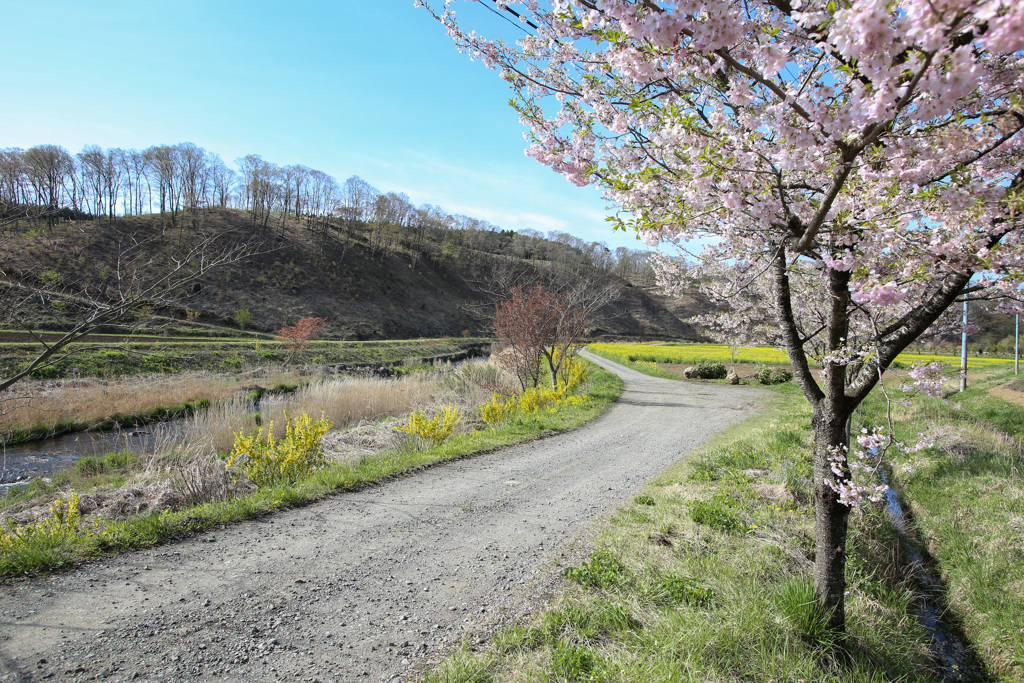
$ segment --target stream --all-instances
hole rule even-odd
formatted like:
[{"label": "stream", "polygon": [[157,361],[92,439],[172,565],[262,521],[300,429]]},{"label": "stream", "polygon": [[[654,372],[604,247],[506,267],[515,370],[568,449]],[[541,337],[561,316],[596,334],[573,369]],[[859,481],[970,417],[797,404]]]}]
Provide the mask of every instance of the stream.
[{"label": "stream", "polygon": [[[71,466],[81,457],[102,455],[127,448],[142,451],[154,444],[154,430],[158,425],[163,433],[172,435],[184,428],[186,418],[176,418],[170,420],[111,431],[82,431],[6,446],[0,444],[0,497],[5,496],[10,487],[22,485],[35,478],[50,477]],[[424,362],[448,361],[450,368],[456,368],[468,360],[486,356],[487,352],[480,349],[472,349],[458,353],[420,359]],[[395,374],[388,368],[398,363],[374,363],[346,366],[346,370],[363,370],[382,378],[388,378]],[[254,411],[259,411],[259,400],[250,408]]]},{"label": "stream", "polygon": [[[142,449],[153,444],[155,423],[121,430],[76,432],[8,446],[0,446],[0,463],[3,469],[0,473],[0,496],[6,495],[8,489],[39,477],[49,477],[69,467],[81,457],[102,455],[127,448]],[[170,425],[184,424],[182,419],[159,423],[164,430]]]},{"label": "stream", "polygon": [[[943,683],[971,681],[987,681],[988,677],[977,655],[958,627],[949,621],[944,600],[945,589],[940,579],[929,570],[925,560],[926,552],[915,539],[915,531],[912,519],[904,506],[897,490],[890,485],[885,494],[885,507],[898,533],[900,550],[905,568],[917,585],[916,598],[912,611],[919,622],[931,635],[931,649],[941,668],[940,675]],[[889,485],[889,476],[880,470],[883,483]]]}]

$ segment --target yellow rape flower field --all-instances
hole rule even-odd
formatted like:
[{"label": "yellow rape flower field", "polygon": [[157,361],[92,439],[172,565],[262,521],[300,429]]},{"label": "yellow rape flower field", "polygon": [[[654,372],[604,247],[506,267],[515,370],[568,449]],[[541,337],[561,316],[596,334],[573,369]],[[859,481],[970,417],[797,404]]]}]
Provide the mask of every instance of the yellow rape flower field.
[{"label": "yellow rape flower field", "polygon": [[[587,346],[592,352],[616,361],[628,363],[649,362],[694,365],[701,361],[728,363],[732,362],[748,364],[789,365],[786,353],[775,347],[740,348],[734,359],[727,345],[715,344],[679,344],[663,342],[643,343],[595,343]],[[936,361],[947,363],[956,368],[960,365],[960,356],[946,355],[903,353],[898,358],[898,362],[908,366]],[[968,366],[976,368],[1003,367],[1014,362],[1012,358],[979,357],[969,356]]]}]

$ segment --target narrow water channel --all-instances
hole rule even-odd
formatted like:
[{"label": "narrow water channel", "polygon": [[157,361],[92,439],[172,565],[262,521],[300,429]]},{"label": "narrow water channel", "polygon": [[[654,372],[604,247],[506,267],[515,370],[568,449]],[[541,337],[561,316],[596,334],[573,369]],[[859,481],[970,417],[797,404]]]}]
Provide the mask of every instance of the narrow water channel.
[{"label": "narrow water channel", "polygon": [[[914,615],[931,636],[931,649],[940,666],[940,675],[943,683],[985,681],[989,679],[977,655],[958,627],[950,622],[947,606],[944,599],[945,589],[940,579],[932,573],[925,560],[926,553],[917,540],[912,520],[904,506],[897,490],[890,485],[885,495],[886,512],[891,518],[898,533],[900,550],[904,568],[909,572],[917,587],[915,602],[913,608]],[[889,484],[889,476],[880,471],[884,483]]]},{"label": "narrow water channel", "polygon": [[[39,477],[50,477],[69,467],[81,457],[102,455],[128,448],[140,450],[152,445],[154,439],[153,430],[154,424],[113,431],[98,432],[76,432],[9,446],[0,446],[0,464],[3,468],[0,478],[0,496],[5,495],[9,488]],[[168,427],[182,420],[160,423],[165,431]]]}]

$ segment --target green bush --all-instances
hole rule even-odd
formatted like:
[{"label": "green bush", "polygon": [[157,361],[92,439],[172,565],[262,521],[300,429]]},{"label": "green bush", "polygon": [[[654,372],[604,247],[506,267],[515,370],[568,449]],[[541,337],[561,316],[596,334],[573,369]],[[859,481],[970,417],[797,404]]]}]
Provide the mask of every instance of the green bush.
[{"label": "green bush", "polygon": [[174,360],[163,354],[146,356],[143,361],[143,368],[146,372],[163,373],[169,373],[176,370]]},{"label": "green bush", "polygon": [[139,462],[139,457],[125,448],[124,450],[99,456],[85,456],[76,461],[74,469],[76,474],[83,476],[97,475],[120,470],[127,470],[129,466]]},{"label": "green bush", "polygon": [[727,370],[725,364],[717,362],[703,361],[699,361],[696,365],[692,377],[699,379],[724,379],[727,375]]},{"label": "green bush", "polygon": [[590,680],[590,676],[597,664],[597,659],[593,653],[585,648],[575,647],[561,642],[553,649],[552,658],[556,676],[563,680],[573,681]]},{"label": "green bush", "polygon": [[796,577],[782,585],[776,592],[775,601],[777,607],[802,638],[814,643],[827,644],[833,636],[828,627],[828,621],[820,608],[816,598],[812,579],[808,577]]},{"label": "green bush", "polygon": [[685,604],[704,607],[710,606],[713,602],[715,597],[714,589],[703,585],[695,579],[675,574],[671,574],[657,582],[654,587],[654,601],[659,604]]},{"label": "green bush", "polygon": [[789,369],[782,367],[775,366],[759,365],[755,373],[754,378],[760,383],[764,385],[770,385],[786,383],[792,380],[793,374]]}]

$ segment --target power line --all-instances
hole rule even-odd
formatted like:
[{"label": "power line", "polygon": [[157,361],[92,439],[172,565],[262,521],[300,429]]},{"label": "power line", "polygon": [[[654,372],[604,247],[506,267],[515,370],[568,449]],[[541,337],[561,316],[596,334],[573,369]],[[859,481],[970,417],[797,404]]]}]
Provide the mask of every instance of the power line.
[{"label": "power line", "polygon": [[[480,4],[489,11],[528,34],[530,33],[521,24],[514,21],[497,9],[497,6],[492,7],[483,0],[480,0]],[[527,25],[536,30],[539,27],[511,8],[507,6],[503,8],[505,12],[513,15],[518,19],[525,22]]]}]

